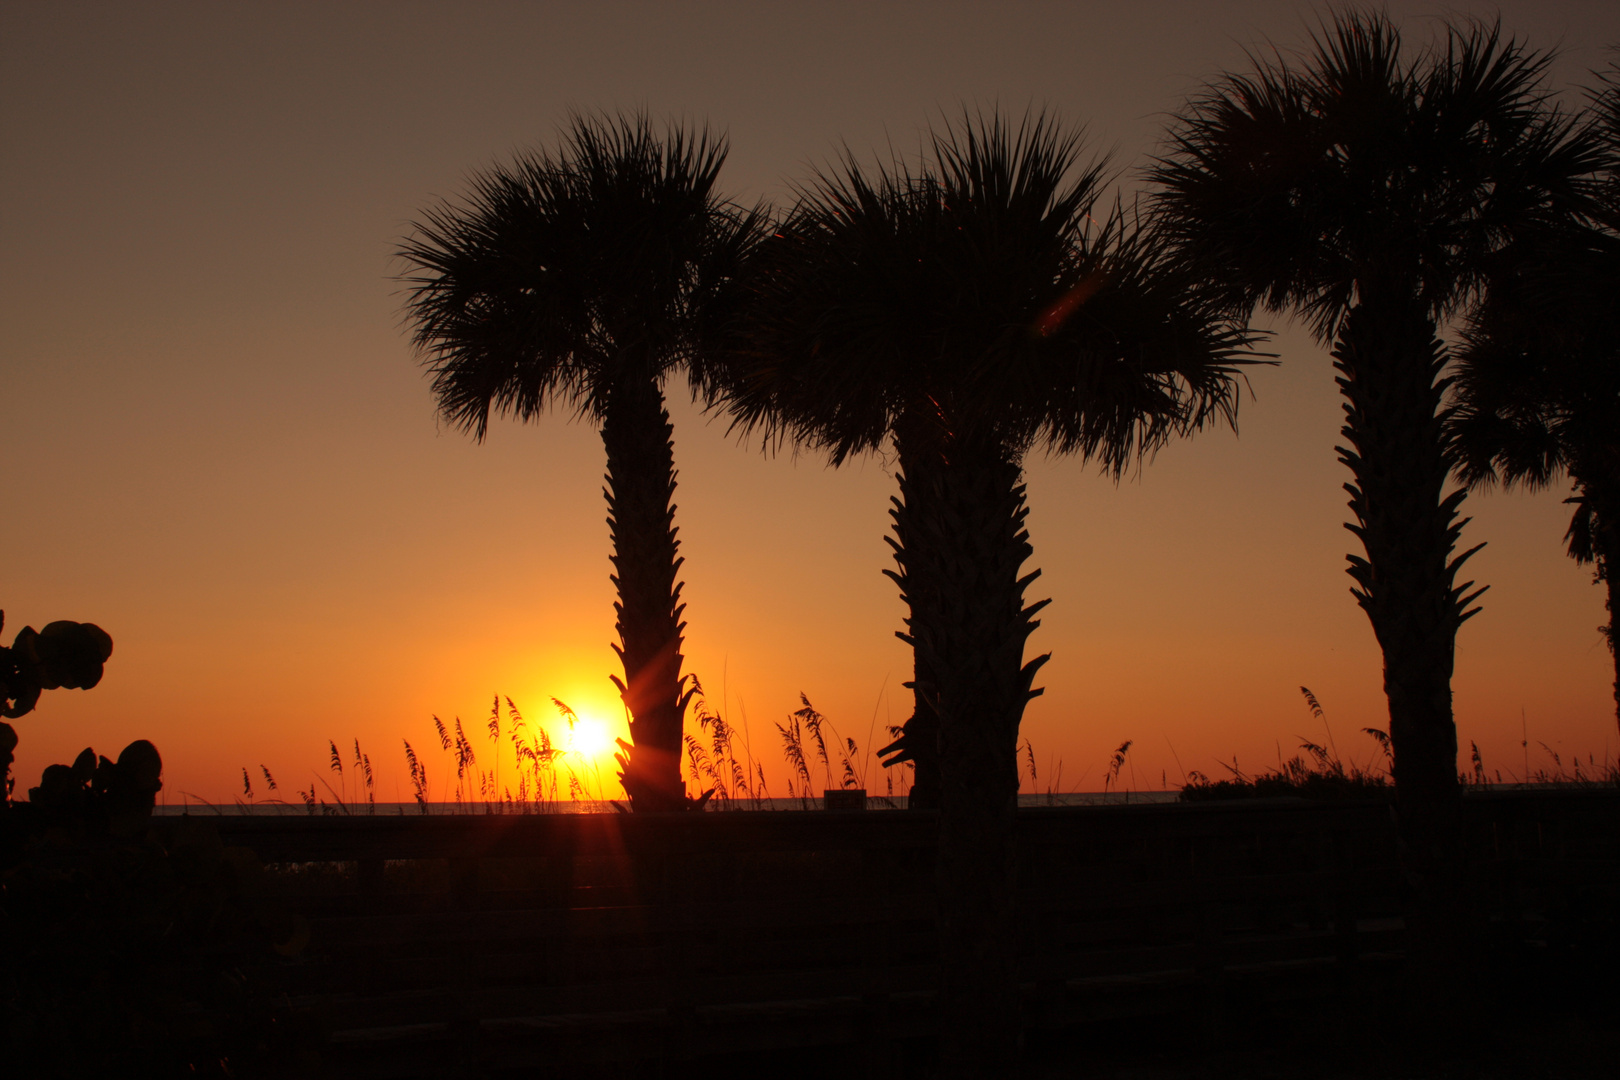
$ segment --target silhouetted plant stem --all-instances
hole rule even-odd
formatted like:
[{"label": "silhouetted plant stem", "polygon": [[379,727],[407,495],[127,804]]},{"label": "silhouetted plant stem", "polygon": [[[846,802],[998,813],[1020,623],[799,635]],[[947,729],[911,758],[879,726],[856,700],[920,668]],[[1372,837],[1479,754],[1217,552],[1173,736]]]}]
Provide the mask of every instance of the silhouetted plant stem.
[{"label": "silhouetted plant stem", "polygon": [[[907,685],[914,693],[914,713],[904,722],[900,737],[878,751],[880,756],[892,755],[885,767],[894,767],[908,761],[913,764],[913,781],[907,804],[910,809],[938,809],[940,805],[939,721],[936,707],[938,686],[923,652],[913,646],[917,636],[930,636],[942,616],[939,604],[939,582],[930,580],[926,563],[905,557],[907,549],[912,546],[910,521],[900,498],[891,498],[895,536],[884,538],[894,551],[898,569],[883,571],[900,587],[901,597],[908,604],[907,631],[895,633],[913,647],[914,677]],[[904,435],[897,437],[901,469],[901,486],[904,493],[909,476],[913,487],[920,483],[929,459],[927,454],[913,449]]]},{"label": "silhouetted plant stem", "polygon": [[[1595,564],[1595,580],[1606,585],[1605,607],[1610,616],[1606,624],[1598,628],[1605,639],[1615,670],[1614,693],[1617,727],[1620,727],[1620,647],[1616,634],[1616,614],[1620,610],[1620,524],[1620,483],[1609,482],[1604,475],[1606,471],[1620,477],[1620,461],[1604,471],[1601,464],[1589,469],[1586,462],[1577,462],[1569,471],[1578,495],[1565,501],[1581,504],[1569,531],[1572,553],[1579,550],[1584,560]],[[1584,527],[1587,537],[1576,535]],[[1583,543],[1589,539],[1589,550]]]},{"label": "silhouetted plant stem", "polygon": [[1340,457],[1354,475],[1349,506],[1357,521],[1348,527],[1362,540],[1367,559],[1350,556],[1355,598],[1368,615],[1383,651],[1397,783],[1414,798],[1455,798],[1456,736],[1450,690],[1456,629],[1477,610],[1467,607],[1483,590],[1464,595],[1473,582],[1454,588],[1457,569],[1478,548],[1450,557],[1465,521],[1456,520],[1465,491],[1442,496],[1448,468],[1443,456],[1438,413],[1444,385],[1438,378],[1445,359],[1431,320],[1412,305],[1362,303],[1351,309],[1333,354],[1347,419],[1342,432],[1350,446],[1340,448]]},{"label": "silhouetted plant stem", "polygon": [[608,398],[601,433],[607,456],[606,496],[613,549],[616,625],[620,640],[614,647],[623,665],[624,679],[613,678],[630,713],[630,741],[616,757],[621,767],[620,779],[636,811],[682,809],[686,797],[680,774],[683,716],[692,691],[682,689],[682,584],[676,579],[680,564],[672,501],[675,483],[671,424],[660,393],[652,381],[629,378],[616,387]]},{"label": "silhouetted plant stem", "polygon": [[[1616,639],[1616,612],[1620,610],[1620,585],[1616,581],[1617,570],[1609,570],[1607,574],[1607,593],[1606,608],[1611,615],[1605,632],[1615,669],[1614,695],[1616,706],[1617,728],[1620,728],[1620,646]],[[1620,564],[1614,560],[1620,560],[1620,536],[1615,536],[1611,530],[1611,543],[1608,566],[1615,567]]]},{"label": "silhouetted plant stem", "polygon": [[[1451,557],[1463,525],[1456,515],[1466,491],[1443,494],[1449,467],[1443,453],[1440,412],[1445,351],[1421,302],[1398,299],[1367,288],[1364,300],[1350,309],[1333,352],[1346,415],[1340,458],[1352,471],[1349,505],[1356,522],[1347,526],[1361,539],[1367,558],[1349,555],[1356,599],[1369,617],[1382,650],[1405,871],[1414,888],[1410,920],[1419,986],[1456,968],[1464,919],[1460,886],[1460,792],[1456,772],[1457,741],[1450,687],[1457,627],[1479,609],[1468,606],[1484,589],[1468,594],[1472,582],[1456,587],[1456,570],[1478,547]],[[1408,290],[1395,290],[1394,297],[1411,296]]]},{"label": "silhouetted plant stem", "polygon": [[971,450],[958,444],[949,449],[950,458],[901,481],[902,498],[894,510],[898,535],[914,542],[895,551],[904,572],[897,581],[917,574],[940,585],[929,601],[930,618],[912,624],[913,644],[922,664],[933,673],[938,714],[941,791],[938,885],[942,974],[943,1059],[948,1076],[993,1076],[1016,1056],[1020,1017],[1014,966],[1014,820],[1018,783],[1017,754],[1019,724],[1044,655],[1024,664],[1022,651],[1044,601],[1025,607],[1022,594],[1038,572],[1022,575],[1022,564],[1032,553],[1024,526],[1027,510],[1019,466],[992,450]]}]

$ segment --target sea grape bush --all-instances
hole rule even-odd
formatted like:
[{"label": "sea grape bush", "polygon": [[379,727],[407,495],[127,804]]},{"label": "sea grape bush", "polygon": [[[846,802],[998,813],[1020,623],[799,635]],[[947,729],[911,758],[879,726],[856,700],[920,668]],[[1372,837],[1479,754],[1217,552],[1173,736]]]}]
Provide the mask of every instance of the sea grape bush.
[{"label": "sea grape bush", "polygon": [[[0,647],[0,714],[7,718],[17,718],[33,710],[43,690],[60,688],[89,689],[100,683],[105,663],[112,653],[112,638],[96,624],[60,620],[47,624],[42,632],[26,626],[17,634],[11,647]],[[4,624],[4,612],[0,610],[0,630]]]},{"label": "sea grape bush", "polygon": [[[99,683],[112,649],[112,638],[96,624],[61,620],[47,624],[42,632],[27,626],[18,632],[11,647],[0,646],[0,716],[13,720],[34,710],[43,689],[90,689]],[[5,770],[4,800],[9,805],[14,785],[10,770],[19,737],[10,725],[0,720],[0,767]],[[0,630],[4,625],[4,612],[0,609]],[[91,768],[93,773],[95,761],[92,755]]]},{"label": "sea grape bush", "polygon": [[155,746],[147,740],[136,740],[124,748],[115,762],[87,747],[71,765],[56,764],[45,767],[39,786],[29,789],[30,812],[46,822],[78,825],[116,836],[134,835],[150,819],[161,784],[162,760]]}]

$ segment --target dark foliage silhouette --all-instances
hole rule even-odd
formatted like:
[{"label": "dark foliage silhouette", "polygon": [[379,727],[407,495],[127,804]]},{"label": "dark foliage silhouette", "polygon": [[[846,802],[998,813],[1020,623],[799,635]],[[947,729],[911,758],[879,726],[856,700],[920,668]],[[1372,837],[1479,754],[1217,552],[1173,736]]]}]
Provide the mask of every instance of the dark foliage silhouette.
[{"label": "dark foliage silhouette", "polygon": [[1246,359],[1246,330],[1217,314],[1195,283],[1164,262],[1153,240],[1117,212],[1095,221],[1104,166],[1080,167],[1081,141],[1044,116],[1017,123],[980,116],[928,136],[924,165],[864,168],[851,158],[814,178],[772,238],[759,247],[744,276],[748,299],[733,346],[734,380],[728,402],[738,425],[825,451],[835,465],[892,441],[900,462],[900,496],[893,501],[895,579],[910,611],[902,638],[914,647],[917,712],[898,751],[916,761],[922,787],[930,748],[938,757],[941,821],[939,872],[947,1062],[961,1075],[986,1075],[1005,1062],[1018,1028],[1016,990],[1010,969],[1011,832],[1018,782],[1016,752],[1020,719],[1045,655],[1024,662],[1024,644],[1045,601],[1025,604],[1030,548],[1021,461],[1034,446],[1089,457],[1113,475],[1172,436],[1234,413],[1236,367]]},{"label": "dark foliage silhouette", "polygon": [[483,440],[492,411],[529,421],[559,405],[599,426],[607,458],[607,488],[622,679],[613,677],[630,713],[631,741],[620,756],[622,782],[636,810],[673,810],[689,804],[679,774],[684,713],[692,692],[681,672],[684,622],[674,510],[673,434],[662,393],[668,375],[682,370],[699,393],[710,386],[703,341],[735,261],[756,234],[760,218],[723,200],[714,187],[727,150],[725,139],[675,126],[660,135],[645,117],[574,117],[556,153],[533,152],[474,176],[467,200],[430,210],[399,252],[411,267],[407,310],[445,420]]},{"label": "dark foliage silhouette", "polygon": [[[62,688],[87,689],[97,686],[112,650],[112,639],[95,624],[60,620],[46,625],[42,632],[26,626],[17,634],[11,647],[0,647],[0,717],[17,718],[35,709],[42,690]],[[0,630],[4,624],[4,612],[0,610]]]},{"label": "dark foliage silhouette", "polygon": [[[27,625],[18,632],[11,647],[0,647],[0,715],[14,720],[33,711],[44,689],[90,689],[99,683],[112,649],[112,639],[96,624],[58,620],[37,631]],[[15,783],[10,771],[19,737],[10,725],[0,721],[0,764],[5,776],[3,800],[10,801]],[[0,610],[0,630],[4,625],[4,612]]]},{"label": "dark foliage silhouette", "polygon": [[1580,201],[1595,159],[1592,146],[1541,89],[1548,60],[1490,25],[1447,26],[1442,43],[1411,53],[1385,15],[1346,12],[1314,36],[1309,53],[1296,63],[1256,58],[1252,72],[1224,76],[1187,106],[1173,124],[1168,152],[1150,174],[1159,183],[1156,217],[1205,276],[1229,293],[1235,310],[1298,311],[1323,341],[1331,340],[1346,416],[1340,458],[1350,470],[1350,525],[1365,551],[1349,557],[1354,596],[1369,618],[1383,652],[1397,797],[1418,902],[1412,914],[1421,939],[1437,945],[1458,932],[1460,899],[1448,882],[1459,793],[1450,685],[1456,633],[1481,591],[1455,579],[1473,549],[1453,555],[1464,522],[1457,519],[1464,492],[1445,492],[1448,471],[1440,414],[1448,355],[1436,328],[1478,297],[1493,254]]},{"label": "dark foliage silhouette", "polygon": [[147,740],[138,740],[128,745],[115,761],[97,755],[88,747],[70,765],[52,764],[43,771],[39,785],[29,789],[29,810],[38,820],[125,836],[133,834],[151,815],[161,783],[162,760],[155,747]]},{"label": "dark foliage silhouette", "polygon": [[1388,782],[1389,742],[1387,733],[1378,728],[1363,728],[1361,732],[1374,740],[1379,751],[1365,764],[1341,758],[1323,706],[1314,693],[1304,686],[1299,689],[1314,719],[1323,725],[1325,744],[1306,739],[1300,740],[1301,753],[1284,762],[1279,755],[1278,767],[1253,774],[1241,770],[1235,761],[1221,764],[1231,776],[1213,781],[1197,769],[1189,772],[1178,796],[1181,802],[1278,797],[1294,797],[1327,801],[1376,798],[1385,799],[1392,793]]},{"label": "dark foliage silhouette", "polygon": [[1600,628],[1614,657],[1616,716],[1620,723],[1620,654],[1615,651],[1614,615],[1620,607],[1620,356],[1614,325],[1616,296],[1620,296],[1620,68],[1612,68],[1593,97],[1594,131],[1607,155],[1598,201],[1589,214],[1530,235],[1496,259],[1488,301],[1469,321],[1455,374],[1455,406],[1447,422],[1458,477],[1475,489],[1496,483],[1541,488],[1563,476],[1572,481],[1574,512],[1566,538],[1570,557],[1595,567],[1595,582],[1607,585],[1608,624]]},{"label": "dark foliage silhouette", "polygon": [[7,1018],[7,1074],[26,1077],[310,1075],[315,1040],[258,975],[277,955],[294,956],[308,933],[296,918],[257,897],[258,862],[248,850],[225,848],[209,823],[178,818],[155,830],[152,814],[163,761],[152,743],[137,739],[112,760],[85,749],[71,765],[49,765],[27,801],[8,804],[0,813],[0,956],[0,1009]]}]

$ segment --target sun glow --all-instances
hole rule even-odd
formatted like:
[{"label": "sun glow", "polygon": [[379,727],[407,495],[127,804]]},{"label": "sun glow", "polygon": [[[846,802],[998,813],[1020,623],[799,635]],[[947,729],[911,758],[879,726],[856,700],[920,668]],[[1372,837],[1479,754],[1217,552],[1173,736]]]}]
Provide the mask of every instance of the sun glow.
[{"label": "sun glow", "polygon": [[564,750],[592,759],[607,755],[613,745],[612,738],[604,725],[593,719],[581,716],[570,725],[565,740]]}]

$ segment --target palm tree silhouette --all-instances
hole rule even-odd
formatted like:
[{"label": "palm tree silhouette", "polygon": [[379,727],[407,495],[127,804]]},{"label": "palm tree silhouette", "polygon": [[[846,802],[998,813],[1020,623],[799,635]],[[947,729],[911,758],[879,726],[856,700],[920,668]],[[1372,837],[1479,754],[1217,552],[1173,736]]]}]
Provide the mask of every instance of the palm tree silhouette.
[{"label": "palm tree silhouette", "polygon": [[[1016,754],[1019,723],[1045,655],[1024,662],[1024,645],[1046,600],[1026,605],[1024,593],[1040,572],[1022,570],[1031,553],[1021,461],[1034,446],[1089,457],[1113,475],[1172,436],[1235,413],[1237,364],[1245,362],[1248,333],[1219,315],[1192,282],[1163,263],[1150,239],[1117,214],[1093,221],[1104,166],[1078,167],[1080,140],[1039,115],[1016,126],[982,116],[928,136],[923,164],[864,169],[847,154],[838,169],[815,176],[784,223],[757,249],[743,278],[750,297],[738,336],[735,380],[728,403],[738,424],[826,451],[835,465],[892,441],[898,457],[900,496],[893,501],[895,579],[911,611],[902,638],[914,647],[918,714],[936,717],[941,804],[939,880],[947,1046],[943,1058],[962,1075],[993,1075],[1017,1036],[1017,997],[1010,966],[1011,832],[1018,785]],[[915,715],[905,751],[924,762]]]},{"label": "palm tree silhouette", "polygon": [[[1438,904],[1448,854],[1459,794],[1450,686],[1456,633],[1481,591],[1456,582],[1458,570],[1476,548],[1452,556],[1464,522],[1456,519],[1465,492],[1444,492],[1448,470],[1440,419],[1447,354],[1436,327],[1476,298],[1492,253],[1578,196],[1591,163],[1590,149],[1540,87],[1548,59],[1484,24],[1446,27],[1444,44],[1406,58],[1398,29],[1380,14],[1344,13],[1313,37],[1311,53],[1296,65],[1256,58],[1250,74],[1224,75],[1173,122],[1168,153],[1150,172],[1159,185],[1155,214],[1186,255],[1231,296],[1236,310],[1299,311],[1322,341],[1331,340],[1346,415],[1340,459],[1350,470],[1351,529],[1366,553],[1348,556],[1356,600],[1368,615],[1383,653],[1398,804],[1417,892]],[[1425,900],[1418,904],[1431,932],[1449,933],[1456,920]]]},{"label": "palm tree silhouette", "polygon": [[1486,302],[1471,318],[1455,370],[1454,405],[1447,422],[1457,475],[1473,489],[1498,482],[1537,489],[1564,475],[1573,483],[1575,511],[1566,537],[1570,556],[1581,564],[1595,564],[1597,582],[1607,584],[1608,626],[1601,628],[1614,659],[1616,715],[1620,723],[1620,653],[1616,653],[1615,613],[1620,610],[1620,351],[1613,333],[1615,296],[1620,295],[1620,66],[1601,77],[1603,89],[1593,94],[1594,134],[1608,154],[1598,199],[1587,219],[1574,217],[1557,228],[1536,233],[1500,256]]},{"label": "palm tree silhouette", "polygon": [[714,186],[727,152],[726,140],[673,125],[660,136],[641,116],[573,117],[557,154],[533,153],[475,175],[467,199],[428,211],[399,251],[413,271],[402,279],[412,288],[406,308],[445,420],[483,440],[492,410],[528,422],[558,404],[599,425],[607,459],[606,482],[622,678],[612,676],[630,715],[631,743],[620,742],[620,778],[635,810],[673,810],[689,804],[678,770],[683,718],[692,691],[681,672],[684,623],[673,500],[675,484],[671,426],[661,390],[670,372],[683,370],[698,393],[710,385],[702,342],[736,261],[758,231],[760,216],[721,199]]}]

